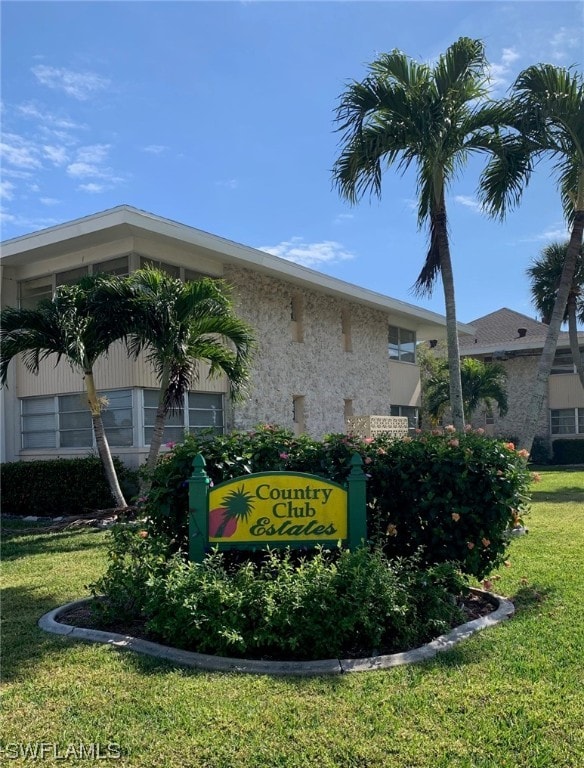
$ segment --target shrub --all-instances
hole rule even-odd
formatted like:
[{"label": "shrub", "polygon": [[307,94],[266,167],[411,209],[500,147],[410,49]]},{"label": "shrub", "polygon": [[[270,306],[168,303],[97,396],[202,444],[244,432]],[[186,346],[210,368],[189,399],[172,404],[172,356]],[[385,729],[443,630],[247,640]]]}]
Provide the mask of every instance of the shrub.
[{"label": "shrub", "polygon": [[553,464],[584,464],[584,439],[557,439],[552,442],[553,450]]},{"label": "shrub", "polygon": [[[9,463],[2,465],[2,509],[5,514],[20,515],[53,516],[81,514],[90,510],[113,507],[115,503],[113,499],[99,458],[95,457]],[[136,474],[124,466],[116,457],[114,463],[121,484],[130,491],[136,486]]]},{"label": "shrub", "polygon": [[443,632],[462,619],[455,598],[465,584],[449,564],[420,572],[417,562],[400,561],[390,562],[379,552],[361,548],[354,551],[316,552],[313,557],[296,562],[288,551],[268,551],[260,564],[246,563],[230,569],[221,553],[211,552],[202,563],[185,563],[177,554],[166,563],[162,549],[157,550],[135,530],[115,534],[108,573],[93,589],[104,591],[108,599],[98,604],[104,618],[143,616],[149,630],[158,639],[181,648],[216,654],[266,658],[313,659],[397,651],[417,645]]},{"label": "shrub", "polygon": [[265,425],[250,433],[239,433],[204,439],[191,436],[162,459],[154,473],[152,488],[144,509],[153,533],[160,531],[172,537],[175,550],[185,550],[187,545],[188,479],[192,471],[192,460],[199,451],[204,454],[209,475],[215,484],[246,473],[282,469],[316,474],[343,484],[348,474],[351,456],[356,450],[363,457],[367,474],[368,537],[391,558],[418,554],[425,565],[454,561],[462,571],[480,579],[502,560],[508,539],[506,534],[526,509],[530,478],[524,454],[515,450],[513,444],[471,432],[460,434],[444,431],[392,440],[385,436],[365,441],[346,435],[330,435],[320,442],[305,436],[296,437],[289,431]]},{"label": "shrub", "polygon": [[533,441],[530,456],[530,462],[534,464],[545,465],[550,464],[552,453],[552,448],[549,439],[541,436],[536,436]]}]

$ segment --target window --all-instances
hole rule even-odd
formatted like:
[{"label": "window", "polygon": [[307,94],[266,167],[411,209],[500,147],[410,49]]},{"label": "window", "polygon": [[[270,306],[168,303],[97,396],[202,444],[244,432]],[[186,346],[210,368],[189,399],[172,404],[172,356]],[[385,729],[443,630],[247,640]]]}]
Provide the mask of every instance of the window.
[{"label": "window", "polygon": [[551,433],[556,435],[561,434],[584,434],[584,408],[570,408],[568,409],[555,409],[550,411],[551,421]]},{"label": "window", "polygon": [[40,301],[52,298],[55,287],[62,285],[69,285],[90,274],[107,274],[123,276],[129,274],[129,264],[128,255],[95,264],[64,271],[43,277],[20,281],[19,286],[19,307],[26,309],[35,309]]},{"label": "window", "polygon": [[572,356],[570,351],[565,350],[556,352],[550,373],[555,375],[560,374],[571,374],[575,372]]},{"label": "window", "polygon": [[129,274],[129,263],[128,256],[123,256],[123,257],[112,259],[93,265],[93,274],[104,274],[120,276],[125,276]]},{"label": "window", "polygon": [[56,274],[56,286],[73,284],[89,274],[89,270],[87,266],[77,268],[61,272]]},{"label": "window", "polygon": [[[195,434],[210,430],[217,434],[224,433],[224,417],[223,394],[188,392],[185,407],[167,414],[163,436],[163,443],[176,442],[182,441],[186,431]],[[144,393],[144,444],[149,445],[152,437],[158,404],[159,390],[152,390],[146,389]]]},{"label": "window", "polygon": [[[21,413],[22,448],[92,448],[94,443],[91,414],[88,407],[85,392],[66,395],[23,399]],[[133,446],[132,390],[115,390],[98,394],[104,401],[102,417],[108,441],[111,447]]]},{"label": "window", "polygon": [[351,316],[349,310],[343,309],[341,313],[341,327],[343,348],[345,352],[352,352],[351,322]]},{"label": "window", "polygon": [[23,449],[32,448],[55,448],[56,424],[55,397],[45,397],[43,398],[28,398],[21,401],[22,405],[21,418],[22,445]]},{"label": "window", "polygon": [[147,257],[140,257],[140,268],[151,267],[161,270],[170,276],[174,278],[180,279],[180,267],[172,264],[167,263]]},{"label": "window", "polygon": [[304,312],[304,304],[303,297],[298,294],[292,298],[290,307],[291,317],[291,335],[292,341],[299,342],[303,342],[304,338],[303,318]]},{"label": "window", "polygon": [[186,269],[184,271],[184,278],[185,282],[192,281],[197,281],[210,276],[197,271]]},{"label": "window", "polygon": [[416,349],[416,335],[415,331],[405,329],[392,326],[389,326],[388,333],[388,346],[390,359],[398,360],[403,362],[416,363],[415,347]]},{"label": "window", "polygon": [[390,415],[395,416],[408,417],[408,429],[416,429],[418,426],[418,407],[413,406],[390,405]]},{"label": "window", "polygon": [[41,300],[52,299],[53,291],[53,277],[50,275],[44,277],[21,281],[19,284],[19,307],[25,309],[35,309]]}]

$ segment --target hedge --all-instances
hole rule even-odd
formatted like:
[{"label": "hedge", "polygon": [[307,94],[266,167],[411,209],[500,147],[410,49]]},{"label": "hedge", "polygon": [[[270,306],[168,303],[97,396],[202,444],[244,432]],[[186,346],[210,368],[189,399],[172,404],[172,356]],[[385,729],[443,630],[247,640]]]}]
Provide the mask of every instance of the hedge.
[{"label": "hedge", "polygon": [[554,440],[552,444],[553,448],[553,464],[584,464],[584,439],[579,439],[560,439]]},{"label": "hedge", "polygon": [[368,538],[371,543],[382,548],[389,558],[418,555],[426,566],[453,561],[466,573],[480,578],[504,559],[509,529],[518,523],[527,508],[531,476],[527,469],[527,451],[516,451],[513,443],[493,439],[478,433],[459,434],[449,431],[394,440],[384,437],[367,440],[345,435],[331,435],[320,441],[268,425],[249,433],[237,433],[205,439],[189,436],[161,460],[154,474],[151,491],[143,503],[153,534],[164,533],[173,539],[176,550],[185,550],[187,545],[188,496],[187,487],[194,457],[200,450],[205,456],[208,473],[214,484],[252,472],[280,470],[314,473],[343,484],[349,472],[351,455],[356,451],[362,456],[367,476]]},{"label": "hedge", "polygon": [[[56,516],[81,514],[92,510],[113,507],[115,503],[108,486],[100,459],[96,457],[77,458],[24,462],[5,463],[1,468],[2,482],[2,513],[11,515]],[[121,484],[129,492],[134,491],[135,473],[125,467],[118,458],[114,456],[114,464]]]}]

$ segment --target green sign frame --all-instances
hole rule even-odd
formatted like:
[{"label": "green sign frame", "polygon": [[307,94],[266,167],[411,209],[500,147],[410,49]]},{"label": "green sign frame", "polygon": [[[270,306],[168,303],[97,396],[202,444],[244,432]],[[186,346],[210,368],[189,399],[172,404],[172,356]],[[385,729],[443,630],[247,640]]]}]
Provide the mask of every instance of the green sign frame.
[{"label": "green sign frame", "polygon": [[[189,561],[201,562],[208,551],[216,546],[219,550],[238,549],[264,549],[268,547],[314,548],[318,545],[329,548],[336,547],[339,542],[350,549],[356,549],[366,538],[366,477],[361,456],[356,452],[351,458],[350,470],[345,487],[317,475],[292,472],[266,472],[251,474],[228,480],[212,488],[203,455],[199,452],[193,460],[193,471],[189,481]],[[218,494],[250,496],[243,487],[255,484],[256,488],[263,488],[263,495],[257,494],[259,499],[269,499],[277,518],[316,517],[317,501],[308,501],[304,499],[320,500],[321,508],[333,493],[336,506],[333,513],[345,535],[339,536],[334,535],[336,528],[332,525],[320,525],[317,520],[311,521],[283,520],[274,534],[263,536],[257,524],[248,529],[253,533],[253,538],[246,537],[246,531],[239,535],[239,540],[223,540],[225,527],[226,522],[210,531],[210,496],[217,498]],[[299,483],[303,484],[295,493],[278,491],[277,486],[288,486]],[[304,508],[300,506],[292,507],[292,502],[279,501],[280,497],[288,499],[303,499]],[[307,534],[304,538],[297,537],[295,532]],[[309,531],[315,533],[313,537],[307,538]]]}]

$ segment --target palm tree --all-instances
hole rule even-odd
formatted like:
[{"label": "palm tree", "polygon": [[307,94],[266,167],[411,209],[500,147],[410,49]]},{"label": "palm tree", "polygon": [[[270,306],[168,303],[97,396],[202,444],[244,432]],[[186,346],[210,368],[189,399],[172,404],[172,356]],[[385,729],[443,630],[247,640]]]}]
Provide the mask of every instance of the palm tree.
[{"label": "palm tree", "polygon": [[[137,356],[143,349],[159,380],[160,392],[146,468],[149,473],[155,468],[162,441],[166,417],[169,412],[183,409],[185,395],[198,379],[198,360],[208,363],[210,377],[224,373],[229,380],[232,398],[240,396],[249,375],[249,358],[254,341],[250,327],[235,315],[228,288],[223,282],[206,278],[197,281],[183,282],[157,269],[146,268],[137,271],[115,285],[107,284],[97,298],[124,331],[130,353]],[[148,487],[145,479],[142,484],[142,491]]]},{"label": "palm tree", "polygon": [[429,246],[424,265],[414,287],[420,293],[431,293],[437,277],[441,275],[445,299],[448,350],[450,397],[454,426],[463,430],[464,422],[454,284],[447,226],[446,193],[454,178],[471,153],[485,150],[485,130],[503,120],[504,116],[497,103],[479,104],[487,95],[486,61],[482,41],[462,37],[450,46],[433,66],[416,62],[398,50],[382,55],[369,66],[369,75],[361,82],[352,82],[341,97],[336,119],[343,134],[340,154],[333,168],[333,181],[342,197],[355,204],[367,191],[381,196],[382,165],[395,165],[402,173],[413,165],[417,170],[418,224],[429,228]]},{"label": "palm tree", "polygon": [[[534,259],[527,271],[531,284],[531,291],[533,303],[536,309],[541,314],[543,323],[549,324],[551,318],[568,246],[567,242],[561,243],[555,242],[545,247],[538,258]],[[563,321],[568,323],[569,338],[572,358],[581,382],[584,388],[584,363],[579,346],[577,322],[584,323],[584,249],[580,249],[577,261],[576,269],[568,297],[565,315]]]},{"label": "palm tree", "polygon": [[513,131],[492,137],[491,149],[494,155],[481,180],[481,195],[485,208],[494,216],[504,217],[508,209],[518,204],[537,162],[545,158],[551,158],[566,218],[571,227],[570,237],[549,323],[547,335],[538,366],[530,403],[527,404],[526,419],[519,441],[525,448],[530,449],[537,429],[537,424],[546,396],[548,380],[557,345],[557,341],[577,267],[578,255],[582,247],[584,227],[584,80],[581,74],[548,64],[537,64],[520,73],[511,89],[511,96],[508,104]]},{"label": "palm tree", "polygon": [[[482,402],[490,413],[495,403],[501,416],[506,415],[508,408],[506,386],[507,371],[500,363],[485,363],[479,360],[471,358],[464,358],[461,363],[461,377],[465,417],[469,420]],[[446,408],[449,404],[448,365],[447,361],[441,360],[424,384],[424,404],[429,416],[436,420],[441,418]]]},{"label": "palm tree", "polygon": [[83,278],[78,284],[59,286],[52,299],[43,301],[34,309],[5,308],[0,315],[0,383],[5,384],[10,361],[21,353],[26,369],[37,375],[41,361],[55,354],[57,364],[63,358],[83,376],[96,444],[109,486],[117,506],[123,507],[127,506],[118,481],[102,419],[101,412],[103,404],[98,396],[93,373],[95,363],[122,334],[107,312],[93,312],[92,297],[97,287],[107,285],[112,278],[101,276]]}]

